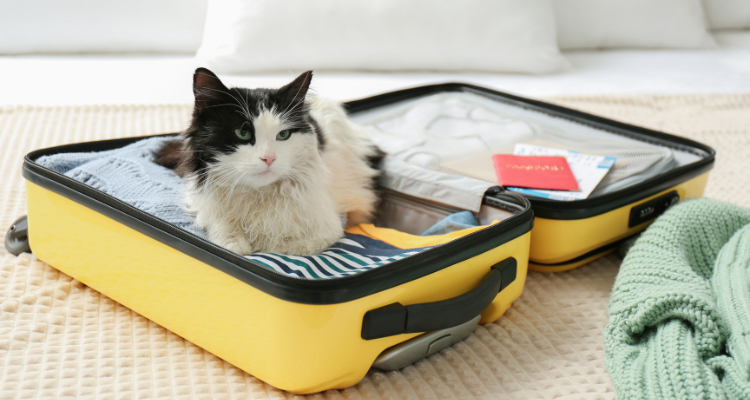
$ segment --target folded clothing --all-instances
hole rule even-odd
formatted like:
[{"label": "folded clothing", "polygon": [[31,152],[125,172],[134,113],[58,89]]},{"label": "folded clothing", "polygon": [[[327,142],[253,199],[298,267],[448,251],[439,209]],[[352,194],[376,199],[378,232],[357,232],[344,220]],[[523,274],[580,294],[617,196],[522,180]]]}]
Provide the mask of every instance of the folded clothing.
[{"label": "folded clothing", "polygon": [[421,236],[442,235],[448,233],[479,226],[474,214],[469,211],[462,211],[449,215],[422,233]]},{"label": "folded clothing", "polygon": [[[154,152],[173,137],[160,137],[141,140],[119,149],[101,152],[79,153],[64,153],[41,157],[35,162],[86,184],[203,239],[207,239],[206,232],[195,224],[194,216],[185,210],[182,193],[184,182],[170,170],[154,163]],[[308,279],[328,279],[351,275],[382,266],[460,237],[482,228],[474,221],[473,227],[466,216],[453,218],[445,222],[441,221],[430,229],[433,235],[440,231],[443,235],[421,237],[367,224],[348,229],[344,237],[324,252],[313,256],[297,256],[268,253],[253,253],[244,257],[284,275]]]},{"label": "folded clothing", "polygon": [[618,399],[698,399],[750,399],[750,301],[750,211],[730,204],[702,199],[687,201],[668,211],[644,232],[628,252],[616,280],[608,309],[609,322],[604,333],[606,366],[612,377]]}]

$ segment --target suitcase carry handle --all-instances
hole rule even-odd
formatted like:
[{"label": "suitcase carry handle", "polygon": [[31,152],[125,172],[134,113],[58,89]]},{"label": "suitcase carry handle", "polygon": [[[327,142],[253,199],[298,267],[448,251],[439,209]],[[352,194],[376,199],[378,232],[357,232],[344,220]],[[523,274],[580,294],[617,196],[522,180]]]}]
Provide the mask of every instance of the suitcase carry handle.
[{"label": "suitcase carry handle", "polygon": [[489,273],[481,283],[474,289],[457,297],[432,303],[423,303],[406,306],[396,303],[369,311],[364,315],[361,335],[363,339],[368,340],[386,337],[400,334],[426,332],[450,328],[470,321],[485,310],[494,300],[498,293],[516,280],[517,263],[515,259],[511,257],[492,266]]}]

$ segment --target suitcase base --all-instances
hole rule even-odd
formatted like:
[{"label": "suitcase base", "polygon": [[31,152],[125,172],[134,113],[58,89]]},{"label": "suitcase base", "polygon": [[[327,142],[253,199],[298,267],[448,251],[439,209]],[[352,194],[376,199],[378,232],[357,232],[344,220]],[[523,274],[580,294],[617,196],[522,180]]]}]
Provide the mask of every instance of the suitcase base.
[{"label": "suitcase base", "polygon": [[413,304],[439,301],[464,294],[476,288],[494,264],[511,256],[518,261],[516,279],[498,294],[481,316],[481,323],[491,322],[499,318],[522,292],[526,275],[530,236],[528,231],[505,244],[423,277],[358,299],[336,304],[302,304],[276,298],[170,246],[132,228],[121,222],[46,188],[27,181],[29,237],[34,255],[54,267],[223,359],[278,388],[299,394],[305,394],[350,387],[360,381],[383,350],[421,334],[409,333],[368,340],[361,337],[363,316],[369,311],[392,303]]}]

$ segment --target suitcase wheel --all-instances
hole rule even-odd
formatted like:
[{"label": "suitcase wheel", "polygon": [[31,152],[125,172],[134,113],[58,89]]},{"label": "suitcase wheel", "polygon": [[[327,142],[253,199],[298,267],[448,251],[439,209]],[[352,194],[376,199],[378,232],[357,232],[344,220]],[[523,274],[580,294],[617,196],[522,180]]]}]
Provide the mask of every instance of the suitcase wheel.
[{"label": "suitcase wheel", "polygon": [[6,234],[4,244],[7,251],[16,256],[24,252],[31,253],[28,237],[28,227],[27,216],[23,216],[15,221],[11,226]]}]

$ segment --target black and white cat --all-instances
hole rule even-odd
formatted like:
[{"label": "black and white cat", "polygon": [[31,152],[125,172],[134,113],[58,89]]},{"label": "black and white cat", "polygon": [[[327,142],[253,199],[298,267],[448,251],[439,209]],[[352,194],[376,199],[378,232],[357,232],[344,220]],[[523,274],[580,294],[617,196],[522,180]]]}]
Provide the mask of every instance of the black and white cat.
[{"label": "black and white cat", "polygon": [[186,197],[189,210],[195,214],[198,225],[206,229],[209,240],[238,254],[248,254],[259,251],[309,256],[325,250],[343,236],[342,215],[346,213],[348,226],[370,221],[377,199],[373,185],[378,172],[374,164],[381,154],[358,127],[350,121],[340,104],[308,93],[312,72],[305,72],[288,85],[278,89],[257,89],[227,88],[214,73],[201,67],[194,74],[195,106],[190,127],[182,134],[182,140],[170,143],[157,153],[157,162],[173,169],[188,181]]}]

